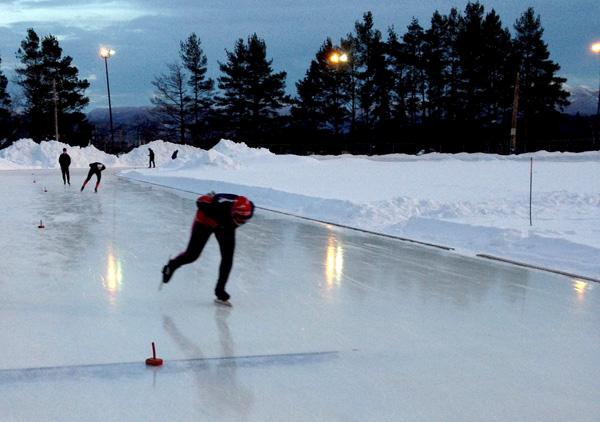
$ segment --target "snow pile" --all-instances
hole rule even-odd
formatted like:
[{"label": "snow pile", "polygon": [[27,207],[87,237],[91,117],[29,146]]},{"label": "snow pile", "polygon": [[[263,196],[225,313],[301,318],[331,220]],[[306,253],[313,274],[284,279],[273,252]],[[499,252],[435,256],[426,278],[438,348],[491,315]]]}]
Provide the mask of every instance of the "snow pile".
[{"label": "snow pile", "polygon": [[81,147],[73,147],[57,141],[50,141],[37,143],[29,139],[21,139],[5,149],[0,150],[0,170],[23,169],[46,169],[59,168],[58,159],[64,147],[72,159],[71,168],[87,168],[90,162],[101,162],[108,167],[148,167],[148,148],[152,148],[155,153],[155,160],[158,165],[170,163],[172,154],[175,150],[179,150],[178,156],[180,160],[191,160],[207,156],[209,152],[187,145],[178,145],[158,140],[136,148],[129,152],[118,157],[99,150],[93,146]]},{"label": "snow pile", "polygon": [[102,162],[108,166],[114,166],[117,161],[117,157],[107,154],[97,149],[93,146],[89,146],[84,148],[70,146],[59,142],[53,141],[43,142],[39,144],[30,139],[21,139],[5,149],[0,150],[0,165],[0,169],[12,169],[16,168],[31,169],[59,168],[58,158],[61,153],[63,148],[67,148],[68,152],[71,157],[72,162],[71,166],[75,168],[82,167],[88,167],[89,163],[96,161]]}]

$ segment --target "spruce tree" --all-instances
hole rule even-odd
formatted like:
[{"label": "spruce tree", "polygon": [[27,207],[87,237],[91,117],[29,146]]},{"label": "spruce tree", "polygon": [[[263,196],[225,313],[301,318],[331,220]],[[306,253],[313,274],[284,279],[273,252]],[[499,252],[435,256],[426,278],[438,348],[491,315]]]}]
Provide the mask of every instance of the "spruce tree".
[{"label": "spruce tree", "polygon": [[557,108],[562,108],[569,104],[568,98],[569,94],[563,88],[563,84],[567,80],[556,75],[560,69],[559,65],[551,60],[547,45],[542,38],[544,30],[541,25],[540,17],[536,16],[533,8],[528,8],[516,22],[515,27],[514,45],[517,56],[520,80],[520,99],[519,110],[523,111],[525,122],[525,138],[531,136],[530,129],[536,129],[531,127],[536,121],[550,114],[554,114]]},{"label": "spruce tree", "polygon": [[199,146],[202,136],[202,118],[206,119],[212,103],[211,97],[214,86],[214,81],[206,77],[207,67],[207,58],[203,51],[200,40],[194,32],[185,41],[180,42],[180,54],[183,65],[189,74],[188,83],[190,90],[189,114],[191,119],[190,128],[192,143]]}]

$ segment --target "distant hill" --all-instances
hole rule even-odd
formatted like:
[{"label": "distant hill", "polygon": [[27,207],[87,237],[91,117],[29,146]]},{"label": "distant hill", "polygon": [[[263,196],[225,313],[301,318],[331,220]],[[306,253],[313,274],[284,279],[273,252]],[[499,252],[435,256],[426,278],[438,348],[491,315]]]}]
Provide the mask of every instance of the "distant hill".
[{"label": "distant hill", "polygon": [[568,85],[566,88],[571,94],[568,100],[572,103],[564,110],[569,114],[593,115],[597,113],[598,95],[598,90],[583,86],[569,87]]},{"label": "distant hill", "polygon": [[[133,125],[145,120],[152,120],[153,116],[151,114],[152,106],[144,106],[142,107],[116,107],[112,108],[113,124],[116,125]],[[87,115],[88,120],[92,123],[97,124],[107,123],[109,120],[109,112],[108,108],[97,108],[90,111]]]}]

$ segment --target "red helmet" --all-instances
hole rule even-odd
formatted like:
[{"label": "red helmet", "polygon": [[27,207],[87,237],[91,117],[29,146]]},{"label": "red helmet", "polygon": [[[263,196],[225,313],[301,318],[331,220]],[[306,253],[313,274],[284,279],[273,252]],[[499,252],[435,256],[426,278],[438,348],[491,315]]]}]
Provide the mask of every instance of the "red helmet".
[{"label": "red helmet", "polygon": [[244,196],[238,196],[231,207],[231,211],[232,217],[235,223],[239,225],[243,224],[253,216],[254,208],[254,204]]}]

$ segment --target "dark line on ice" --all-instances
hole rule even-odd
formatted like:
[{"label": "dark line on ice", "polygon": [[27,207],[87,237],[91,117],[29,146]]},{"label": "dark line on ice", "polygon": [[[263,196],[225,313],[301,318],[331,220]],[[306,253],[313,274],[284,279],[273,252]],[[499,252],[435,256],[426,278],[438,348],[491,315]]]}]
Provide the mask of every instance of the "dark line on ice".
[{"label": "dark line on ice", "polygon": [[129,378],[145,376],[150,371],[156,370],[166,374],[207,370],[213,368],[237,368],[260,367],[278,365],[299,365],[320,363],[337,357],[339,351],[323,351],[319,352],[288,353],[278,354],[215,357],[171,360],[165,360],[161,367],[146,367],[144,360],[137,362],[121,362],[98,364],[90,364],[63,366],[4,369],[0,370],[0,386],[9,384],[45,381],[54,381],[74,379],[87,379],[94,378],[113,379],[125,377]]},{"label": "dark line on ice", "polygon": [[580,275],[550,268],[516,261],[509,259],[486,254],[477,254],[476,256],[487,259],[506,263],[522,267],[539,270],[543,271],[557,274],[569,277],[574,278],[600,283],[600,280],[592,277]]}]

